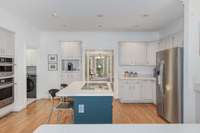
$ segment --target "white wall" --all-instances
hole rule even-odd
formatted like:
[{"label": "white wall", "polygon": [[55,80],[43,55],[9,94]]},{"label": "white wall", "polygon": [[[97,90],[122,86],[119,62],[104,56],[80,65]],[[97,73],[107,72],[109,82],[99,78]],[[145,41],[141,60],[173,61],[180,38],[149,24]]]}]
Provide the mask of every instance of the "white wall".
[{"label": "white wall", "polygon": [[196,120],[195,104],[199,104],[200,103],[195,103],[195,96],[194,87],[195,83],[196,83],[200,82],[200,75],[199,71],[200,65],[199,46],[199,33],[200,13],[200,7],[199,9],[200,1],[198,0],[185,0],[185,26],[184,24],[185,32],[185,36],[184,34],[185,39],[184,60],[184,122],[189,123],[194,123]]},{"label": "white wall", "polygon": [[39,31],[30,25],[23,19],[14,15],[13,15],[6,11],[2,9],[0,9],[0,27],[4,28],[11,31],[15,33],[15,61],[16,65],[15,70],[15,82],[17,83],[15,87],[15,100],[14,105],[8,106],[5,108],[0,110],[0,116],[6,113],[11,110],[17,111],[20,110],[26,106],[26,72],[25,65],[26,67],[25,51],[26,47],[38,47],[40,42],[39,41]]},{"label": "white wall", "polygon": [[[115,71],[114,69],[115,77],[115,87],[117,91],[118,72],[118,42],[121,41],[149,41],[158,40],[158,34],[149,32],[145,33],[122,32],[47,32],[42,34],[41,39],[40,56],[41,58],[39,67],[38,84],[40,94],[37,95],[41,98],[49,96],[48,95],[48,90],[52,88],[59,88],[60,84],[60,73],[59,71],[55,72],[48,72],[47,61],[47,55],[50,54],[58,54],[59,56],[59,50],[60,42],[63,41],[81,41],[83,49],[113,49],[114,51],[114,55]],[[84,67],[84,63],[85,59],[83,57],[83,68],[85,71]],[[117,92],[116,90],[115,93],[116,98],[117,96]],[[84,51],[82,55],[85,55]],[[83,70],[83,76],[84,72]]]}]

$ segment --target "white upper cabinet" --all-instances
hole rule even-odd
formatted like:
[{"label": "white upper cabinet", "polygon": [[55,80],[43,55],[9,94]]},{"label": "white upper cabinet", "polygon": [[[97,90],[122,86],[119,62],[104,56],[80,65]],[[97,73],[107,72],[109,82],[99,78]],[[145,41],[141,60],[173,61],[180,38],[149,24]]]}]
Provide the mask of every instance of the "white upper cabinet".
[{"label": "white upper cabinet", "polygon": [[148,43],[147,50],[147,60],[148,60],[147,64],[150,65],[155,66],[156,64],[156,53],[158,50],[159,46],[159,42],[150,42],[152,43]]},{"label": "white upper cabinet", "polygon": [[173,39],[173,43],[174,47],[184,47],[184,39],[183,41],[184,37],[184,33],[182,32],[175,34]]},{"label": "white upper cabinet", "polygon": [[14,38],[15,40],[14,35],[14,33],[1,28],[0,29],[0,56],[7,57],[14,57],[14,42],[15,44],[14,40],[15,42]]},{"label": "white upper cabinet", "polygon": [[147,63],[147,44],[145,43],[136,43],[134,51],[135,55],[135,64],[138,65],[146,65]]},{"label": "white upper cabinet", "polygon": [[[65,83],[69,84],[75,81],[81,81],[82,79],[82,66],[81,62],[82,52],[81,42],[79,41],[75,41],[73,42],[65,42],[61,43],[61,61],[62,64],[60,65],[62,66],[61,70],[61,83]],[[73,70],[67,70],[69,63],[73,64]],[[77,70],[74,70],[75,69]]]},{"label": "white upper cabinet", "polygon": [[147,65],[147,47],[146,43],[130,42],[121,42],[119,45],[119,59],[120,65]]},{"label": "white upper cabinet", "polygon": [[81,56],[81,42],[77,42],[79,41],[75,42],[63,42],[61,45],[61,51],[62,59],[69,58],[80,58]]},{"label": "white upper cabinet", "polygon": [[179,32],[175,34],[164,38],[160,39],[159,47],[159,51],[172,48],[177,47],[184,47],[184,34],[183,32]]},{"label": "white upper cabinet", "polygon": [[26,65],[29,66],[37,66],[38,54],[38,53],[37,49],[27,49],[26,52]]},{"label": "white upper cabinet", "polygon": [[131,50],[129,48],[130,46],[129,45],[131,44],[127,43],[120,43],[119,46],[119,59],[120,65],[126,65],[131,64],[131,59],[133,55],[131,55]]}]

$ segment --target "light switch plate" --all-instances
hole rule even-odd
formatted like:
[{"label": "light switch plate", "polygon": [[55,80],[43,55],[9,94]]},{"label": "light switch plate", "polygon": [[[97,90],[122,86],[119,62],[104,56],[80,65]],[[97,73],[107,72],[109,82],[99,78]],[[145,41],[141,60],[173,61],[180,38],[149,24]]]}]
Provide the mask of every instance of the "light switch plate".
[{"label": "light switch plate", "polygon": [[85,109],[84,104],[79,104],[78,107],[78,113],[85,113]]}]

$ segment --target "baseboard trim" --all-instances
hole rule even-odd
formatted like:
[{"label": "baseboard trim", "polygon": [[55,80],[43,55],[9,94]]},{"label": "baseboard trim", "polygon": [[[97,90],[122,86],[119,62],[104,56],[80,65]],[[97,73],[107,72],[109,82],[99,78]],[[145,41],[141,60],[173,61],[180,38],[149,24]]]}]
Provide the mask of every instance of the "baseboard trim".
[{"label": "baseboard trim", "polygon": [[13,108],[12,112],[18,112],[26,108],[26,103],[25,105],[19,106]]}]

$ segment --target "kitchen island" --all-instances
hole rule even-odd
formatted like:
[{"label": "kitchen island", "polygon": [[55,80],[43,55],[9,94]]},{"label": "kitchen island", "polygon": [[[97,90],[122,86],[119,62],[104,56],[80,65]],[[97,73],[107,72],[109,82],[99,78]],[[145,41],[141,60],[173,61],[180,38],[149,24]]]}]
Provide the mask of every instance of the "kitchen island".
[{"label": "kitchen island", "polygon": [[112,106],[113,92],[111,87],[111,83],[107,82],[92,82],[80,81],[76,81],[78,82],[74,82],[67,87],[57,93],[57,96],[62,97],[72,97],[74,101],[74,107],[73,105],[74,113],[74,123],[77,124],[111,124],[112,122]]}]

